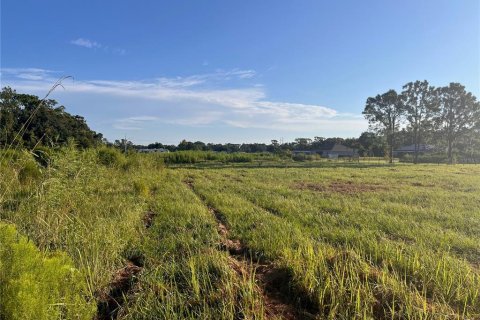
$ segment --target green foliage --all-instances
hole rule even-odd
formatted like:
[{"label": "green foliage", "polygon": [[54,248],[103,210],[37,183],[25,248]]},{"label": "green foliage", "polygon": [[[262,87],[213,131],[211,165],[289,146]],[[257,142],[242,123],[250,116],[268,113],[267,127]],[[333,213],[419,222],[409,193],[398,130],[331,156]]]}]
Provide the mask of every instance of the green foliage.
[{"label": "green foliage", "polygon": [[37,146],[32,152],[34,158],[40,165],[44,167],[48,167],[51,163],[51,156],[52,150],[49,148],[42,146]]},{"label": "green foliage", "polygon": [[158,156],[163,159],[165,164],[193,164],[208,161],[226,163],[246,163],[256,161],[274,161],[279,160],[279,156],[269,153],[253,153],[235,152],[231,153],[206,151],[175,151],[177,152],[164,153]]},{"label": "green foliage", "polygon": [[121,166],[123,170],[128,171],[138,169],[142,164],[140,157],[135,153],[130,153],[126,155],[126,159],[125,160]]},{"label": "green foliage", "polygon": [[[256,165],[262,161],[277,161],[268,154],[252,154],[252,162],[226,166],[227,153],[198,153],[199,157],[215,164],[212,168],[200,162],[185,167],[161,168],[165,154],[126,154],[126,161],[132,161],[131,167],[100,165],[98,150],[69,147],[54,151],[51,155],[54,165],[43,169],[41,184],[20,184],[15,174],[25,161],[0,166],[1,180],[0,219],[11,221],[43,252],[60,249],[67,254],[82,276],[77,283],[86,283],[87,290],[82,297],[108,291],[108,285],[130,259],[141,263],[144,269],[133,278],[135,293],[125,293],[126,301],[120,306],[119,317],[129,319],[271,319],[260,279],[256,277],[254,267],[257,259],[262,267],[281,271],[278,281],[287,290],[275,293],[294,298],[296,307],[308,307],[308,312],[319,319],[476,319],[480,313],[480,275],[477,267],[479,256],[480,168],[473,165],[420,165],[398,164],[394,167],[375,162],[357,164],[322,161],[308,162],[271,162],[262,169]],[[232,241],[238,241],[245,249],[246,257],[238,257],[224,249],[223,232]],[[74,284],[65,281],[65,291],[78,292]],[[63,313],[76,308],[66,304]],[[251,272],[239,270],[239,266],[246,270],[253,263]]]},{"label": "green foliage", "polygon": [[26,183],[37,180],[41,177],[42,173],[39,167],[36,162],[31,161],[27,161],[22,167],[19,171],[18,175],[20,182],[25,183]]},{"label": "green foliage", "polygon": [[0,159],[2,159],[2,162],[7,162],[5,163],[12,162],[17,162],[21,160],[25,160],[26,158],[30,158],[25,156],[25,152],[22,150],[7,149],[3,149],[1,150],[0,151]]},{"label": "green foliage", "polygon": [[[417,145],[423,144],[427,141],[438,146],[445,145],[449,162],[454,163],[454,157],[455,149],[461,148],[460,153],[471,153],[472,149],[478,148],[478,129],[480,125],[480,103],[471,92],[467,92],[464,86],[459,83],[451,83],[447,86],[438,88],[432,87],[426,80],[411,82],[403,86],[404,91],[399,95],[393,90],[367,99],[363,114],[369,122],[371,128],[384,136],[388,145],[389,162],[393,163],[393,149],[398,143],[399,129],[404,125],[400,136]],[[417,162],[418,152],[414,157],[414,162]]]},{"label": "green foliage", "polygon": [[147,164],[140,170],[134,172],[119,170],[115,167],[109,167],[99,164],[97,150],[91,149],[81,151],[73,146],[57,149],[52,154],[52,160],[55,165],[44,169],[41,182],[22,184],[16,177],[16,168],[18,164],[0,166],[0,191],[0,219],[12,222],[32,240],[41,251],[60,250],[66,253],[81,272],[88,287],[88,297],[100,291],[104,291],[116,270],[125,265],[123,253],[128,244],[137,243],[141,236],[144,207],[144,199],[132,193],[132,181],[143,180],[150,186],[152,177],[150,168]]},{"label": "green foliage", "polygon": [[118,167],[124,165],[126,160],[124,155],[120,153],[121,152],[116,149],[112,148],[104,148],[98,149],[97,153],[97,157],[100,164],[110,167]]},{"label": "green foliage", "polygon": [[393,151],[396,140],[396,135],[402,121],[402,117],[405,113],[405,109],[403,107],[403,102],[400,95],[394,90],[390,90],[382,94],[368,98],[363,113],[365,117],[369,122],[371,128],[382,134],[386,137],[386,141],[388,145],[388,153],[389,162],[393,164]]},{"label": "green foliage", "polygon": [[299,162],[308,161],[320,160],[321,158],[322,157],[318,154],[311,154],[299,153],[295,153],[292,155],[292,159],[295,161],[301,161]]},{"label": "green foliage", "polygon": [[478,205],[471,201],[479,191],[478,168],[473,166],[451,167],[422,165],[422,167],[398,166],[394,171],[389,167],[369,168],[365,170],[336,167],[317,169],[289,169],[289,175],[280,169],[183,171],[194,184],[194,190],[207,205],[216,209],[230,227],[233,237],[242,241],[256,257],[276,262],[292,276],[288,283],[293,295],[307,304],[318,306],[318,318],[343,319],[362,318],[427,319],[475,318],[480,311],[480,298],[477,287],[480,283],[480,275],[474,266],[478,260],[478,235],[474,231],[478,224],[471,225],[478,215]]},{"label": "green foliage", "polygon": [[74,268],[69,258],[64,254],[59,253],[49,257],[46,256],[37,249],[34,244],[18,234],[13,226],[0,223],[0,313],[5,320],[42,319],[48,320],[53,319],[91,319],[95,311],[95,305],[85,299],[86,293],[84,279],[78,270]]},{"label": "green foliage", "polygon": [[189,151],[178,151],[176,152],[166,153],[161,155],[165,164],[191,164],[200,162],[201,161],[212,160],[216,159],[213,152]]},{"label": "green foliage", "polygon": [[127,306],[127,319],[262,319],[262,303],[259,293],[255,290],[254,279],[247,277],[239,277],[230,266],[228,258],[224,253],[216,249],[218,245],[218,235],[213,217],[198,197],[184,186],[176,172],[163,172],[161,190],[156,197],[152,199],[151,208],[156,213],[155,222],[150,230],[152,236],[145,240],[143,252],[146,256],[145,266],[149,271],[140,279],[142,288],[149,288],[137,293],[136,300]]},{"label": "green foliage", "polygon": [[20,94],[8,87],[4,87],[0,93],[0,145],[7,146],[11,144],[16,145],[21,145],[31,148],[38,145],[48,145],[52,144],[63,145],[67,144],[68,140],[73,138],[80,147],[89,147],[101,143],[102,135],[90,130],[83,117],[76,115],[72,115],[65,111],[65,106],[58,106],[55,100],[49,99],[42,101],[37,96],[25,94]]},{"label": "green foliage", "polygon": [[147,185],[144,181],[134,181],[133,185],[133,189],[136,195],[139,196],[144,197],[148,197],[150,190],[149,192],[149,188]]}]

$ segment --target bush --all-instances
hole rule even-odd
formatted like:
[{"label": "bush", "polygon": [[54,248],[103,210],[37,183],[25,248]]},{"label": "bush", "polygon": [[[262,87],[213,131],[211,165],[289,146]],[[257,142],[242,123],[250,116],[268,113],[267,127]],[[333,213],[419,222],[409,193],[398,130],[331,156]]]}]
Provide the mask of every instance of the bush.
[{"label": "bush", "polygon": [[295,153],[292,155],[292,159],[295,161],[305,161],[306,159],[306,155],[302,153]]},{"label": "bush", "polygon": [[320,155],[316,154],[311,154],[297,153],[292,155],[292,159],[295,161],[310,161],[317,160],[321,159]]},{"label": "bush", "polygon": [[50,148],[39,146],[41,147],[36,147],[32,152],[34,158],[40,165],[44,167],[48,167],[51,163],[51,158],[52,152]]},{"label": "bush", "polygon": [[125,162],[125,158],[118,150],[111,148],[103,148],[98,150],[97,157],[98,157],[98,161],[102,164],[109,167],[115,167],[123,165]]},{"label": "bush", "polygon": [[69,258],[63,254],[57,254],[48,258],[38,250],[33,243],[18,234],[13,226],[0,223],[0,314],[2,319],[92,319],[95,313],[95,305],[84,298],[87,294],[81,273],[73,267]]},{"label": "bush", "polygon": [[404,154],[399,157],[399,161],[405,163],[413,163],[413,156],[409,154]]}]

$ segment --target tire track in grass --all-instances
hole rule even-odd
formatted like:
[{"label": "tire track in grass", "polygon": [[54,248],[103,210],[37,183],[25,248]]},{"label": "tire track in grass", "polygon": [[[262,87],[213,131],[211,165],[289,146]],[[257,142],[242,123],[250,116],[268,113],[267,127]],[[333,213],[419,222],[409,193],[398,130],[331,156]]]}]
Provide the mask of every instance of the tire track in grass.
[{"label": "tire track in grass", "polygon": [[228,260],[230,266],[240,277],[255,278],[257,287],[262,297],[265,308],[265,315],[267,319],[284,319],[288,320],[295,319],[304,319],[313,318],[314,316],[304,312],[300,312],[292,302],[290,297],[286,296],[285,292],[288,291],[288,281],[284,281],[290,277],[285,270],[277,268],[273,263],[269,262],[261,263],[250,258],[248,249],[239,239],[232,239],[229,235],[230,231],[225,217],[221,212],[205,203],[204,197],[196,192],[193,179],[190,177],[184,180],[185,185],[198,197],[215,219],[217,224],[217,231],[221,238],[220,249],[229,253]]},{"label": "tire track in grass", "polygon": [[[109,320],[116,319],[121,316],[122,308],[128,301],[128,300],[136,290],[137,276],[143,269],[143,255],[133,256],[126,260],[125,266],[115,271],[107,291],[98,292],[97,313],[94,320]],[[145,229],[148,229],[152,226],[156,213],[152,211],[146,211],[142,219]]]},{"label": "tire track in grass", "polygon": [[116,271],[109,286],[108,292],[101,292],[99,295],[97,305],[97,314],[95,318],[97,320],[106,320],[117,319],[122,311],[123,305],[127,303],[128,298],[132,295],[135,289],[136,277],[143,269],[142,265],[133,259],[126,261],[126,265],[122,268]]}]

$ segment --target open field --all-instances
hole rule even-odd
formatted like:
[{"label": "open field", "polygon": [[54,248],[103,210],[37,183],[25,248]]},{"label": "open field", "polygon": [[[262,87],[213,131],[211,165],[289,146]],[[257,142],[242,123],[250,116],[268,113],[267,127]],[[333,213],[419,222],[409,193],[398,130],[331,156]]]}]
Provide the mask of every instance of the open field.
[{"label": "open field", "polygon": [[[158,155],[133,155],[107,160],[97,150],[77,151],[72,147],[53,153],[51,166],[36,169],[29,155],[16,156],[14,161],[3,161],[1,172],[0,242],[10,243],[10,250],[0,249],[0,281],[2,293],[0,308],[9,318],[27,319],[34,314],[40,319],[65,318],[110,319],[475,319],[480,317],[480,165],[383,165],[376,161],[360,163],[299,162],[216,164],[192,165],[166,168]],[[16,272],[12,266],[21,265],[27,253],[36,263]],[[62,264],[72,271],[44,283]],[[31,240],[36,248],[25,249],[25,237]],[[49,300],[42,296],[58,296],[58,300]],[[64,284],[60,290],[54,281]]]}]

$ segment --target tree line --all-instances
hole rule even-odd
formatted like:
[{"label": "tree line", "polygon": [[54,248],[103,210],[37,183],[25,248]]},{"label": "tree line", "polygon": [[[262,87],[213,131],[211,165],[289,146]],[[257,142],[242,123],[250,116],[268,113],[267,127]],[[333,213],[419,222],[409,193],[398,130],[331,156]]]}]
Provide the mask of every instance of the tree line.
[{"label": "tree line", "polygon": [[384,157],[385,144],[382,137],[373,132],[364,132],[357,138],[349,138],[333,137],[327,138],[323,137],[305,138],[297,138],[290,142],[281,143],[277,140],[271,140],[270,144],[264,143],[247,143],[239,144],[227,143],[223,144],[217,143],[205,143],[201,141],[194,142],[183,140],[177,145],[168,145],[157,142],[147,145],[135,145],[131,142],[124,139],[116,140],[113,145],[121,149],[125,148],[125,142],[128,148],[133,149],[157,149],[161,148],[166,149],[172,152],[177,151],[209,151],[233,153],[235,152],[256,153],[267,152],[280,154],[298,150],[307,151],[313,151],[327,149],[336,143],[341,144],[354,149],[362,156],[369,156]]},{"label": "tree line", "polygon": [[406,83],[401,93],[391,90],[367,99],[363,114],[369,122],[371,130],[384,137],[388,148],[388,155],[391,163],[393,159],[393,150],[399,143],[398,137],[400,133],[411,136],[411,140],[415,147],[414,154],[414,162],[417,163],[421,144],[432,144],[440,150],[445,150],[449,163],[454,162],[454,152],[467,153],[478,153],[480,149],[480,104],[472,93],[466,91],[464,86],[458,83],[451,83],[447,86],[435,88],[425,80]]},{"label": "tree line", "polygon": [[9,87],[3,87],[0,93],[0,146],[4,148],[14,145],[20,145],[26,148],[31,149],[40,145],[49,146],[66,144],[68,140],[73,139],[79,147],[86,148],[102,143],[102,134],[97,133],[89,128],[84,118],[78,115],[72,115],[65,111],[65,107],[57,104],[59,103],[52,99],[48,99],[42,100],[35,95],[23,94],[18,93]]},{"label": "tree line", "polygon": [[7,86],[0,91],[0,147],[7,147],[13,143],[32,148],[39,145],[56,146],[64,144],[72,138],[78,146],[84,148],[102,144],[106,144],[123,149],[156,148],[164,148],[173,151],[194,150],[224,152],[230,153],[237,152],[255,153],[268,152],[280,154],[300,150],[322,150],[336,143],[355,149],[362,156],[388,157],[393,162],[393,152],[396,147],[411,144],[415,145],[414,162],[418,162],[421,146],[427,144],[434,145],[438,151],[444,153],[449,162],[453,162],[455,154],[480,156],[480,103],[472,93],[466,91],[464,86],[458,83],[451,83],[447,86],[437,88],[432,86],[426,81],[416,81],[405,84],[400,93],[391,90],[367,99],[363,113],[370,125],[370,130],[361,134],[358,138],[322,137],[306,138],[300,137],[291,142],[281,142],[272,139],[270,143],[246,143],[240,144],[228,143],[224,144],[182,140],[178,145],[165,145],[159,142],[146,145],[135,145],[131,142],[123,139],[110,143],[104,139],[101,134],[90,129],[83,117],[69,114],[62,105],[51,99],[41,100],[37,96],[18,93]]}]

